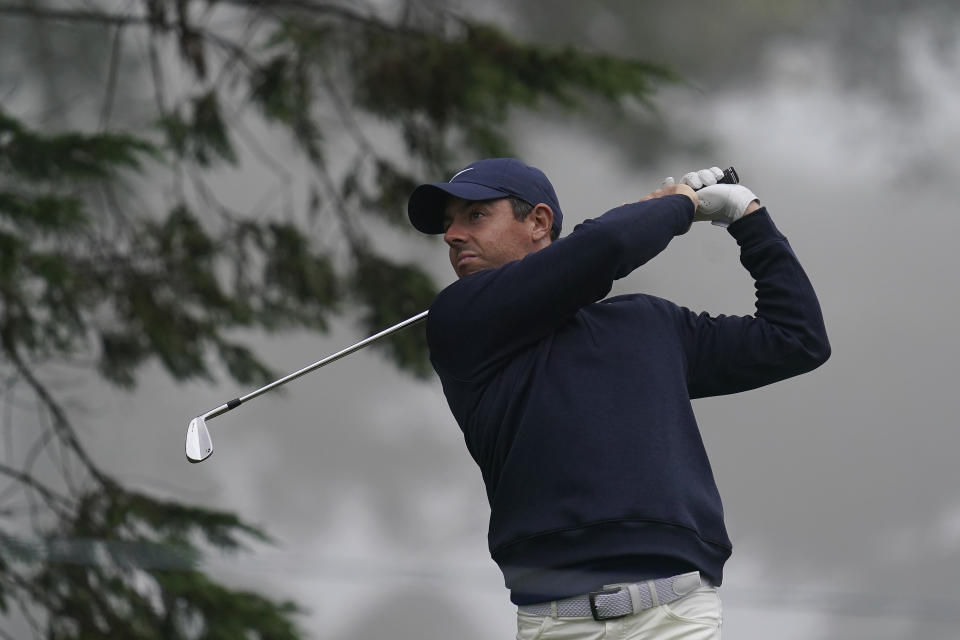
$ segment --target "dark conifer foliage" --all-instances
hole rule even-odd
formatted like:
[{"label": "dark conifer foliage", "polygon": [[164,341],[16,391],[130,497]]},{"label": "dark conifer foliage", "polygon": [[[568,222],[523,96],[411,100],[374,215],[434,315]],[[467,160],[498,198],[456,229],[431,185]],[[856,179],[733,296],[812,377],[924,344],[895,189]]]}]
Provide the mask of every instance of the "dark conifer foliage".
[{"label": "dark conifer foliage", "polygon": [[[382,224],[406,229],[405,200],[414,184],[451,174],[472,157],[513,154],[507,122],[516,109],[575,110],[600,99],[616,106],[627,100],[645,102],[672,73],[644,62],[515,40],[498,28],[457,15],[439,3],[398,1],[389,14],[355,3],[314,0],[157,0],[71,3],[2,1],[0,21],[104,45],[91,48],[105,72],[96,92],[105,91],[96,126],[76,126],[85,118],[67,112],[55,123],[4,103],[19,87],[0,83],[0,399],[37,406],[34,442],[22,460],[0,466],[0,611],[20,614],[41,638],[302,638],[295,605],[224,586],[204,574],[199,563],[204,550],[241,551],[245,541],[269,541],[265,533],[228,513],[171,502],[122,486],[94,461],[78,435],[82,417],[71,415],[44,374],[45,367],[70,361],[122,388],[133,388],[143,366],[153,361],[178,382],[227,375],[241,385],[260,385],[276,376],[240,338],[243,331],[326,330],[333,315],[358,309],[363,334],[373,333],[427,308],[437,290],[430,276],[417,264],[396,262],[368,231]],[[269,167],[286,196],[240,210],[224,204],[214,176],[253,161]],[[396,365],[418,376],[430,375],[422,327],[399,333],[382,347]],[[285,135],[298,156],[275,158],[263,136]],[[64,471],[58,479],[34,472],[39,458],[52,452]],[[121,78],[140,78],[128,91],[151,99],[125,102]],[[289,178],[295,169],[310,174],[304,185]]]}]

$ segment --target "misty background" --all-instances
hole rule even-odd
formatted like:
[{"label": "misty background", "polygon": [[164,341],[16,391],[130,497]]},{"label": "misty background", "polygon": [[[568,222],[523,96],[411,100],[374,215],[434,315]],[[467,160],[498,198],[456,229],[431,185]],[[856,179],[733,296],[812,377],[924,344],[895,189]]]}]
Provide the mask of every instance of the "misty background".
[{"label": "misty background", "polygon": [[[517,113],[510,123],[519,156],[551,177],[565,212],[565,234],[578,222],[653,190],[664,177],[712,165],[734,165],[788,238],[818,291],[833,349],[831,361],[811,374],[736,396],[699,400],[694,405],[722,496],[734,549],[721,591],[728,639],[960,638],[960,586],[954,574],[960,566],[960,433],[953,412],[960,346],[955,327],[960,310],[956,281],[960,259],[953,247],[960,228],[954,193],[960,177],[960,6],[949,2],[736,2],[725,11],[699,2],[530,1],[463,4],[462,12],[488,19],[524,39],[632,55],[669,65],[687,81],[658,92],[656,121],[641,136],[611,120]],[[121,480],[189,502],[228,509],[263,527],[278,541],[236,556],[209,558],[208,567],[228,581],[296,600],[310,612],[301,622],[317,638],[509,638],[515,633],[514,610],[486,548],[487,505],[482,483],[434,377],[421,382],[399,372],[378,352],[365,350],[209,423],[217,454],[198,467],[183,460],[183,437],[189,419],[249,390],[226,385],[175,384],[157,370],[144,377],[135,394],[122,394],[74,373],[61,374],[73,408],[84,413],[82,433],[97,461]],[[696,225],[651,263],[617,283],[613,293],[647,291],[699,311],[752,314],[754,293],[732,238],[712,225]],[[327,335],[250,336],[276,371],[292,371],[362,338],[347,316]],[[366,230],[398,257],[418,257],[442,284],[453,280],[442,241],[371,226]],[[258,199],[263,169],[252,162],[220,178],[237,201]],[[272,150],[283,158],[283,140]]]}]

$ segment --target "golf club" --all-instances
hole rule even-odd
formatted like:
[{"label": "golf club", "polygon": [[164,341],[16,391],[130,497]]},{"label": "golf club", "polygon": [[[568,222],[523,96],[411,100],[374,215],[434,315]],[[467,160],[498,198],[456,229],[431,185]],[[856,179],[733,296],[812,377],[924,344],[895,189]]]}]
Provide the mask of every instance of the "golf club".
[{"label": "golf club", "polygon": [[[401,329],[421,321],[427,317],[429,311],[424,311],[418,314],[344,349],[247,394],[234,399],[191,420],[188,427],[186,438],[186,458],[193,463],[201,462],[212,455],[213,447],[206,421],[223,414],[260,395],[335,361]],[[732,166],[724,170],[722,177],[718,179],[717,183],[734,184],[739,183],[739,176]]]},{"label": "golf club", "polygon": [[429,311],[424,311],[399,323],[301,369],[268,384],[243,396],[234,399],[191,420],[188,427],[186,438],[186,457],[192,463],[202,462],[212,454],[213,447],[206,421],[223,414],[260,395],[350,354],[380,339],[425,319]]},{"label": "golf club", "polygon": [[723,176],[717,180],[717,184],[739,184],[739,177],[734,167],[732,165],[723,171]]}]

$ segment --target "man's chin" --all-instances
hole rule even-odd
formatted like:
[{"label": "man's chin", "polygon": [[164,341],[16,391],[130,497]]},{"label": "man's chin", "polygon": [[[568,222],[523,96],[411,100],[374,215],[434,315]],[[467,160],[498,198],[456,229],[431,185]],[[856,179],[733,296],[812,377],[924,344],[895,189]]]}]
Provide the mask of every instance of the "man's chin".
[{"label": "man's chin", "polygon": [[459,277],[461,278],[486,269],[490,268],[489,265],[476,263],[471,261],[456,270]]}]

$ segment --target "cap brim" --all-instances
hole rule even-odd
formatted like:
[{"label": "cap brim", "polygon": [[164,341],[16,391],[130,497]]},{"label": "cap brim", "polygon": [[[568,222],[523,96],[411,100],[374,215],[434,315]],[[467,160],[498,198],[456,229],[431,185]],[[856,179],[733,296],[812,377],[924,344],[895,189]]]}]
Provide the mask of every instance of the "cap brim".
[{"label": "cap brim", "polygon": [[443,233],[443,216],[447,203],[448,196],[454,196],[465,200],[474,201],[488,200],[509,197],[508,193],[483,185],[461,181],[454,183],[438,183],[421,185],[414,190],[408,201],[408,216],[413,226],[418,230],[427,234],[438,234]]}]

